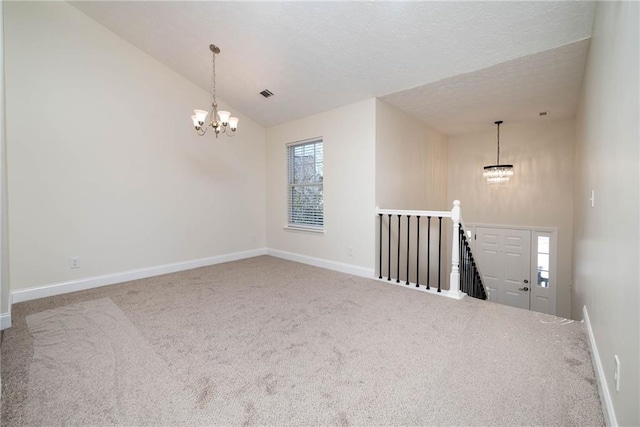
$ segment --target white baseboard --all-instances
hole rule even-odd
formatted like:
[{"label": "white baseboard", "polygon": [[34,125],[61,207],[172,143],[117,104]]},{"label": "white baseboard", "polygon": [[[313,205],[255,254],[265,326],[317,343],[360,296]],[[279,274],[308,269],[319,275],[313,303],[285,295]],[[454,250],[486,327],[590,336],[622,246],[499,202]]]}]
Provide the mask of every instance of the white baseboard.
[{"label": "white baseboard", "polygon": [[437,291],[437,287],[431,287],[427,290],[426,285],[415,286],[415,283],[410,282],[408,286],[405,281],[396,282],[396,280],[389,280],[385,278],[380,279],[376,277],[375,280],[385,283],[400,286],[404,288],[423,292],[439,296],[460,300],[468,296],[464,293],[459,291],[457,292],[451,292],[448,290],[441,289],[440,293]]},{"label": "white baseboard", "polygon": [[586,305],[583,308],[583,314],[591,349],[592,360],[596,377],[599,392],[606,424],[611,427],[614,427],[618,425],[610,394],[601,360],[599,354],[589,317]]},{"label": "white baseboard", "polygon": [[111,274],[52,284],[25,289],[19,289],[11,292],[12,303],[16,303],[78,291],[135,280],[177,272],[202,267],[268,254],[266,248],[244,251],[175,263],[118,273]]},{"label": "white baseboard", "polygon": [[0,330],[3,330],[8,328],[11,327],[11,314],[10,312],[8,313],[4,313],[0,314]]},{"label": "white baseboard", "polygon": [[4,313],[0,313],[0,330],[3,330],[11,327],[12,325],[11,319],[12,297],[10,293],[8,296],[8,312]]},{"label": "white baseboard", "polygon": [[339,262],[307,256],[275,249],[268,248],[267,251],[267,255],[314,266],[328,269],[344,273],[367,278],[374,278],[374,270],[367,268]]}]

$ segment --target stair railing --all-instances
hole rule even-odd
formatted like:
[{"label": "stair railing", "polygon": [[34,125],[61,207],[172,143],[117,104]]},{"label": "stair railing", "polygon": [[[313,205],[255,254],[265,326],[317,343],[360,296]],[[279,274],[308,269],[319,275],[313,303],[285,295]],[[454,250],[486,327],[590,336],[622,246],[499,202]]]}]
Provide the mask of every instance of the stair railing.
[{"label": "stair railing", "polygon": [[461,224],[459,232],[459,242],[460,288],[462,292],[469,296],[480,299],[486,300],[487,296],[477,264],[472,252],[469,239]]},{"label": "stair railing", "polygon": [[[451,211],[429,211],[377,209],[379,231],[378,242],[378,280],[395,281],[396,284],[412,285],[417,288],[456,299],[461,299],[467,294],[474,297],[484,299],[480,295],[485,291],[462,226],[460,201],[455,200]],[[443,260],[442,256],[443,236],[442,225],[443,219],[449,219],[452,225],[451,252],[451,262],[449,274],[449,290],[442,289]],[[426,254],[420,254],[421,243],[420,234],[421,225],[426,227]],[[432,262],[432,244],[437,237],[437,257],[435,263]],[[420,272],[426,261],[426,278],[420,279]],[[437,268],[437,275],[432,270],[432,264]],[[414,249],[413,257],[411,253],[412,241]],[[431,232],[437,224],[437,231]],[[395,239],[395,244],[392,249],[392,243]],[[401,266],[401,258],[405,259]],[[433,283],[431,277],[436,276]]]}]

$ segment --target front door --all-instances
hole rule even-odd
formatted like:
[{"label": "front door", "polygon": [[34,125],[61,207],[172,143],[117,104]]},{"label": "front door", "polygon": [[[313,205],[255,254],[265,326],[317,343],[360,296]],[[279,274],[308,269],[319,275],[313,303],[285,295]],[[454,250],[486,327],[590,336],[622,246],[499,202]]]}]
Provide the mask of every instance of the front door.
[{"label": "front door", "polygon": [[531,231],[524,230],[481,227],[476,227],[476,247],[478,251],[480,269],[485,286],[488,292],[488,299],[495,302],[525,309],[530,309],[530,292],[531,286],[529,282],[530,274],[530,249]]}]

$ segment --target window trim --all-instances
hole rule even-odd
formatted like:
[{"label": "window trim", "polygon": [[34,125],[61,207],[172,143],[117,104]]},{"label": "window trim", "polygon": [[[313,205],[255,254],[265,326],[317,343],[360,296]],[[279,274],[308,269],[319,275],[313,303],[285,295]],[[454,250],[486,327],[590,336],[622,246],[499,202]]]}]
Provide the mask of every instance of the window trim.
[{"label": "window trim", "polygon": [[[296,184],[291,182],[293,174],[292,170],[293,164],[291,160],[292,152],[292,148],[298,146],[318,143],[322,143],[322,165],[324,170],[324,140],[322,136],[319,136],[293,142],[286,144],[286,205],[286,224],[283,228],[287,231],[315,234],[324,234],[325,229],[324,206],[324,173],[322,183],[304,184]],[[291,201],[291,189],[295,186],[309,186],[312,185],[319,186],[322,190],[322,199],[323,203],[322,214],[322,225],[299,224],[291,222],[291,214],[292,210]]]}]

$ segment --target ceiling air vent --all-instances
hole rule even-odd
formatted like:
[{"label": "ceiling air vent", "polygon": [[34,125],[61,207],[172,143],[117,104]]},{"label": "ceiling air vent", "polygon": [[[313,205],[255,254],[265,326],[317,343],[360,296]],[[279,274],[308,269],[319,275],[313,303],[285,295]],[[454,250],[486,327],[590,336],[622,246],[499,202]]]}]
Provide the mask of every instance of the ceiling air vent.
[{"label": "ceiling air vent", "polygon": [[260,92],[260,93],[264,98],[268,98],[272,96],[273,96],[273,94],[270,90],[266,89]]}]

